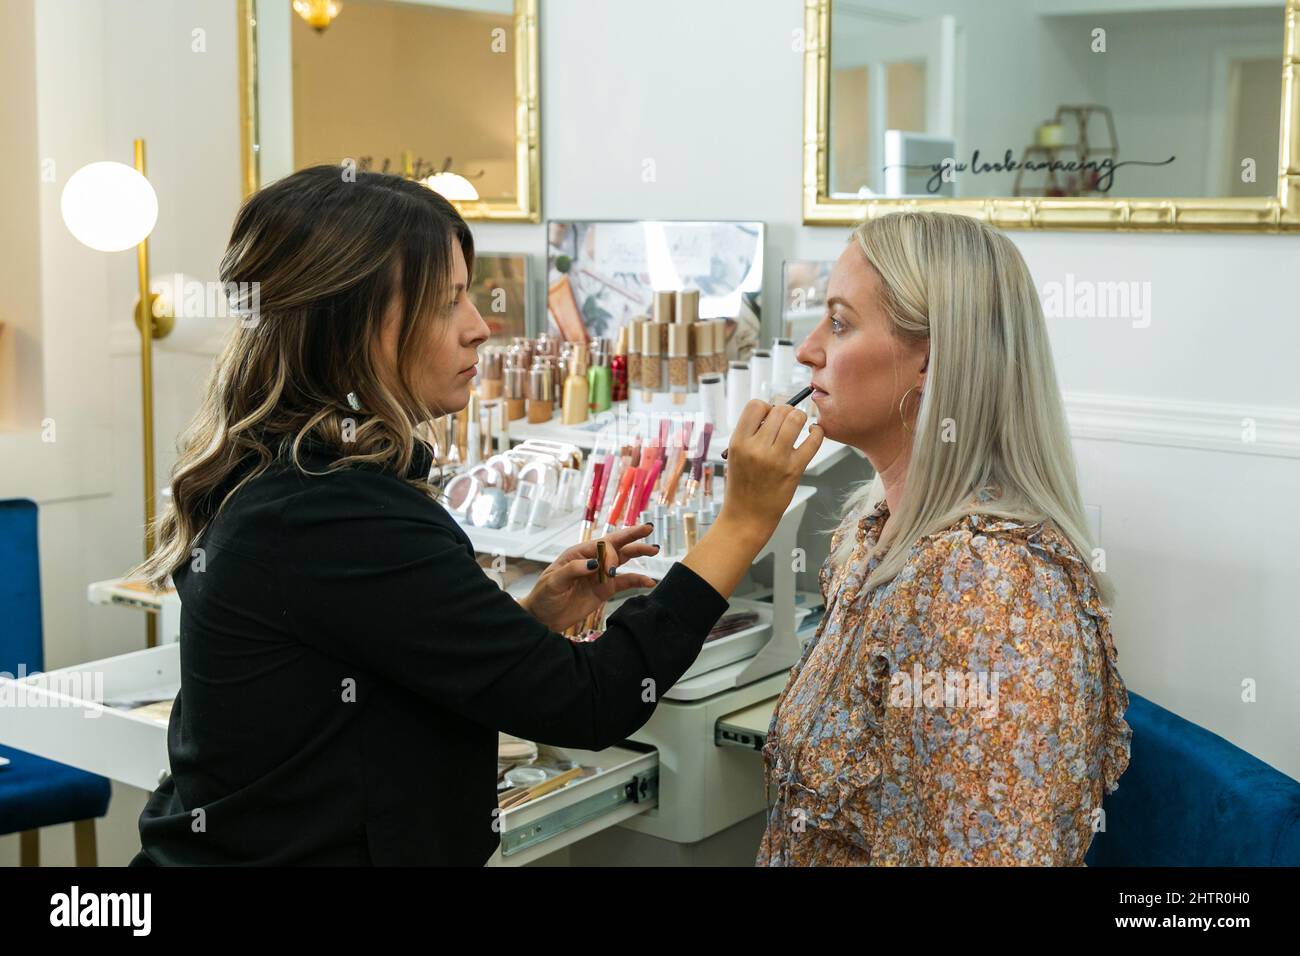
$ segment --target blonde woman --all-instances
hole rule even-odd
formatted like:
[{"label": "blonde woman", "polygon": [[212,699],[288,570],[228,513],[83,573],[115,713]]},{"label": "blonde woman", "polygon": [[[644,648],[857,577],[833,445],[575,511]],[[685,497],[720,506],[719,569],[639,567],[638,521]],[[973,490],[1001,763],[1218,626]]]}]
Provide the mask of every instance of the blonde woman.
[{"label": "blonde woman", "polygon": [[824,434],[864,451],[877,477],[850,497],[821,577],[828,611],[779,699],[763,754],[775,796],[757,862],[766,865],[1082,865],[1105,792],[1113,791],[1128,762],[1127,698],[1109,628],[1110,583],[1096,571],[1042,311],[1027,267],[1012,241],[974,218],[934,213],[906,213],[862,223],[838,261],[829,283],[827,314],[798,352],[810,369]]}]

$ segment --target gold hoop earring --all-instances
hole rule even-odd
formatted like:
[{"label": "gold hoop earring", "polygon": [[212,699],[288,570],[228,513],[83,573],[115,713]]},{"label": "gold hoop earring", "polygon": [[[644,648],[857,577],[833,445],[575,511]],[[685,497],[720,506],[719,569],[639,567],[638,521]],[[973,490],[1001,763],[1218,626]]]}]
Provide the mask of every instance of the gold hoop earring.
[{"label": "gold hoop earring", "polygon": [[[899,403],[899,410],[900,420],[905,431],[911,433],[912,429],[907,426],[903,408],[906,399],[912,390],[920,387],[915,385],[904,392]],[[918,394],[919,398],[922,392]]]}]

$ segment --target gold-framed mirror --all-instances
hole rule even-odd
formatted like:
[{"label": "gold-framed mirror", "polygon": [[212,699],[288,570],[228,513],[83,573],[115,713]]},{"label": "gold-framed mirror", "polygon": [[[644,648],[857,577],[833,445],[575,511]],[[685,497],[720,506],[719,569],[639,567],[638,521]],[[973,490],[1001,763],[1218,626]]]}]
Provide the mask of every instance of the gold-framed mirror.
[{"label": "gold-framed mirror", "polygon": [[810,225],[848,225],[905,208],[966,213],[1003,228],[1193,231],[1300,231],[1300,0],[839,0],[805,0],[804,47],[803,223]]},{"label": "gold-framed mirror", "polygon": [[357,169],[392,172],[427,182],[453,202],[467,220],[540,223],[540,145],[537,0],[238,0],[241,153],[243,195],[300,168],[317,163],[354,163]]}]

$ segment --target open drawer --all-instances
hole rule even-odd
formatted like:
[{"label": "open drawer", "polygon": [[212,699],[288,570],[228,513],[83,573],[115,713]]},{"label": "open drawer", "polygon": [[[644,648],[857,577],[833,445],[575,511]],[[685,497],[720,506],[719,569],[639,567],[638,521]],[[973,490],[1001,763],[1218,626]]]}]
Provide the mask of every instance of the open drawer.
[{"label": "open drawer", "polygon": [[[180,686],[179,643],[174,643],[13,680],[0,679],[0,743],[152,791],[169,768],[166,716],[126,708],[174,698]],[[595,772],[501,814],[501,862],[507,865],[525,864],[658,805],[659,756],[655,748],[631,741],[597,752],[565,748],[542,748],[548,756],[561,756]]]},{"label": "open drawer", "polygon": [[4,707],[0,707],[0,743],[114,779],[145,790],[153,790],[169,767],[166,717],[146,710],[133,712],[128,708],[174,698],[180,687],[179,643],[172,643],[111,658],[79,664],[3,683]]},{"label": "open drawer", "polygon": [[504,865],[524,865],[652,808],[658,805],[659,754],[654,747],[626,740],[620,745],[596,752],[567,748],[542,748],[554,754],[561,754],[581,766],[593,768],[596,773],[572,781],[563,787],[501,813],[501,848],[494,862]]}]

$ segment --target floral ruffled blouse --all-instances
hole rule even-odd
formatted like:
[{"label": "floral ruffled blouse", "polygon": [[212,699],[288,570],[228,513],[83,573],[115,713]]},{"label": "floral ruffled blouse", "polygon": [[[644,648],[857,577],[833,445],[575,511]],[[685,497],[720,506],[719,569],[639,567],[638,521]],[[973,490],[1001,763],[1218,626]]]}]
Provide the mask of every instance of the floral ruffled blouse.
[{"label": "floral ruffled blouse", "polygon": [[761,865],[1082,865],[1102,803],[1128,765],[1131,731],[1123,716],[1129,703],[1109,628],[1110,610],[1101,604],[1089,570],[1052,521],[1028,525],[983,514],[967,515],[949,529],[919,539],[899,575],[864,599],[858,593],[881,556],[863,562],[889,515],[883,500],[867,517],[843,523],[833,537],[832,555],[842,535],[855,530],[858,544],[838,570],[828,561],[820,572],[827,613],[778,700],[763,753],[767,782],[776,790],[757,861]]}]

